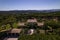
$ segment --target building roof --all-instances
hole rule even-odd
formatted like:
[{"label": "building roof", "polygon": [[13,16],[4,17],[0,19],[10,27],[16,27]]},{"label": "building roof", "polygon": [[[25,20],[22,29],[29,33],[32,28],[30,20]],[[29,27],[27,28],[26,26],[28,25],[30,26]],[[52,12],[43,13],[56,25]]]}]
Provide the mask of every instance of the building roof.
[{"label": "building roof", "polygon": [[37,22],[37,20],[35,19],[28,19],[27,22]]},{"label": "building roof", "polygon": [[37,25],[39,26],[43,26],[44,24],[44,22],[38,22]]},{"label": "building roof", "polygon": [[20,22],[16,25],[21,26],[25,26],[25,23],[21,22]]},{"label": "building roof", "polygon": [[7,32],[9,33],[20,33],[22,29],[13,29],[9,31]]}]

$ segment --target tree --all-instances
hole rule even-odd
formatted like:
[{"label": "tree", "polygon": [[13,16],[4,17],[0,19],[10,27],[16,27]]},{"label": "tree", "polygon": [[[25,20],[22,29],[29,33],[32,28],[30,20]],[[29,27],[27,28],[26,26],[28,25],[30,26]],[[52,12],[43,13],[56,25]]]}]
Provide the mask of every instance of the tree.
[{"label": "tree", "polygon": [[13,22],[13,28],[18,28],[16,21],[14,24]]},{"label": "tree", "polygon": [[11,28],[10,24],[7,24],[6,26],[6,30],[10,29]]},{"label": "tree", "polygon": [[26,25],[28,28],[32,28],[36,29],[37,27],[37,23],[35,23],[29,22],[31,23],[27,23]]}]

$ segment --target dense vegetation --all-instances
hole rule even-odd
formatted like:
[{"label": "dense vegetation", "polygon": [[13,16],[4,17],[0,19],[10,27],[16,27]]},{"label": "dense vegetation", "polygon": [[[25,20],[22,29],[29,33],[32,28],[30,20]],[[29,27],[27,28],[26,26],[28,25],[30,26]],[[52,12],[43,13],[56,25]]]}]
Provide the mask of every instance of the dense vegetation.
[{"label": "dense vegetation", "polygon": [[29,35],[25,35],[25,34],[20,36],[18,40],[60,40],[60,36],[55,34],[48,34],[50,35],[44,34],[40,34],[36,33],[38,34]]},{"label": "dense vegetation", "polygon": [[[7,30],[11,28],[18,28],[17,22],[18,24],[19,20],[21,22],[26,22],[28,20],[26,19],[35,18],[39,21],[38,22],[44,21],[44,26],[41,28],[36,26],[38,25],[34,23],[28,23],[25,25],[29,28],[33,28],[37,30],[41,30],[39,29],[45,30],[45,34],[41,34],[39,31],[32,35],[28,35],[24,34],[25,33],[20,34],[20,36],[18,40],[60,40],[60,11],[54,12],[38,12],[24,11],[3,11],[5,12],[1,11],[0,12],[0,32],[3,30]],[[56,17],[58,17],[58,21],[55,21],[52,19]],[[47,20],[42,20],[42,18],[45,18]],[[1,33],[2,35],[1,34],[0,37],[3,35],[2,33],[1,32],[0,35]],[[49,19],[50,17],[51,19],[52,20]],[[49,31],[46,30],[51,30]],[[28,30],[28,29],[27,28],[27,30]]]}]

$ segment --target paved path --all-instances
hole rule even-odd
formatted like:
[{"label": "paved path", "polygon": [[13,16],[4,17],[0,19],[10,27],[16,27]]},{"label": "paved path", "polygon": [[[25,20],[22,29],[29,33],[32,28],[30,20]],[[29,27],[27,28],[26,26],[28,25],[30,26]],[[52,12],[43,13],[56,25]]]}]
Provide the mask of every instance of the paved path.
[{"label": "paved path", "polygon": [[18,38],[6,38],[3,40],[18,40]]}]

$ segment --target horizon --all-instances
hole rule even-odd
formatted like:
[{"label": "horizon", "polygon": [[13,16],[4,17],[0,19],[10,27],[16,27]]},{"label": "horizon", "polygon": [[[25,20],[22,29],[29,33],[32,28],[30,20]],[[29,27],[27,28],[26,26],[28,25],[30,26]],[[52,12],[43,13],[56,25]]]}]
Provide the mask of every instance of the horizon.
[{"label": "horizon", "polygon": [[17,10],[47,10],[56,9],[60,9],[60,0],[0,0],[0,11],[4,11]]},{"label": "horizon", "polygon": [[32,9],[34,10],[27,9],[29,10],[0,10],[1,11],[42,11],[46,10],[44,11],[51,10],[60,10],[60,9],[49,9],[37,10]]}]

